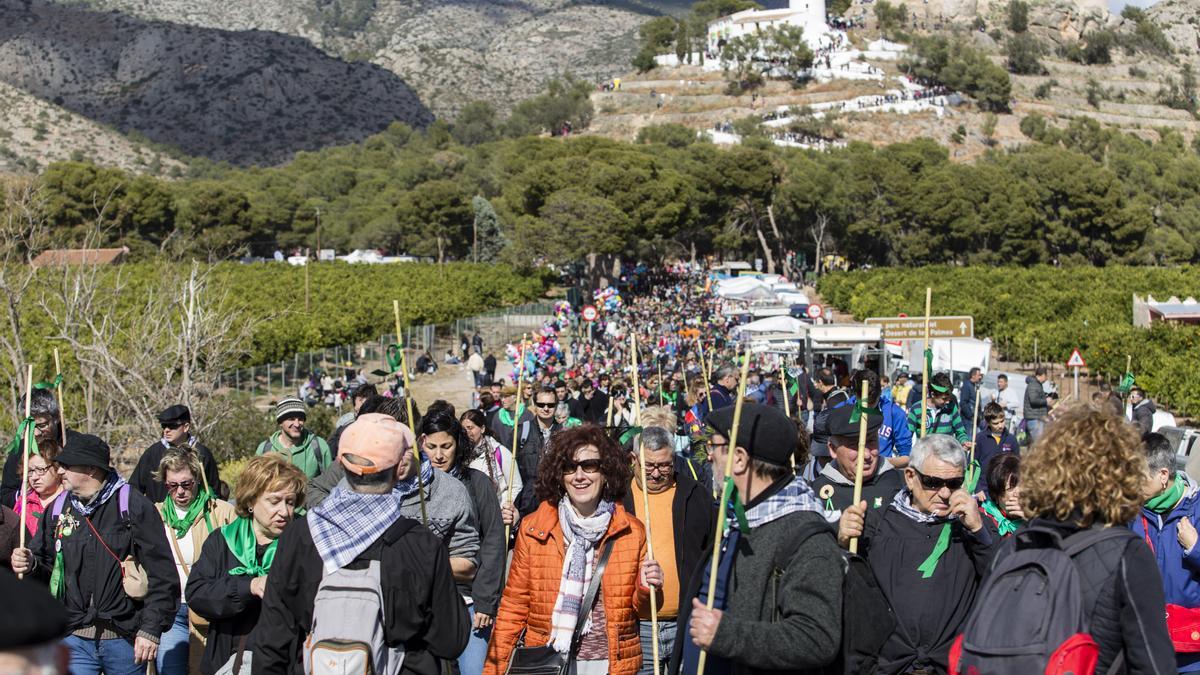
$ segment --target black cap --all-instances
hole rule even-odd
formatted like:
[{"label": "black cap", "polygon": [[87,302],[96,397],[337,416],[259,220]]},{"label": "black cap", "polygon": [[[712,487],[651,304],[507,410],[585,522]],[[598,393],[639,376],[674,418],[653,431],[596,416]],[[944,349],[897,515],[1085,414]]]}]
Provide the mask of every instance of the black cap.
[{"label": "black cap", "polygon": [[[828,428],[831,436],[857,437],[860,430],[860,422],[850,422],[856,405],[848,403],[833,410],[828,417]],[[869,433],[877,432],[883,421],[883,415],[877,410],[872,410],[867,415],[867,429]]]},{"label": "black cap", "polygon": [[108,444],[97,436],[85,434],[78,434],[73,436],[68,435],[66,446],[59,454],[55,461],[59,464],[65,466],[91,466],[111,471],[111,453]]},{"label": "black cap", "polygon": [[[788,467],[797,448],[798,436],[796,424],[777,408],[756,403],[743,403],[736,442],[738,447],[745,448],[751,457],[760,461]],[[735,406],[728,406],[709,413],[706,423],[729,440],[735,411]]]},{"label": "black cap", "polygon": [[39,646],[57,641],[66,635],[68,623],[65,607],[49,593],[46,586],[29,580],[19,580],[8,569],[0,569],[0,594],[11,607],[22,609],[17,612],[11,611],[0,613],[0,652]]},{"label": "black cap", "polygon": [[177,404],[169,407],[159,413],[158,420],[163,426],[180,424],[185,423],[190,423],[191,419],[188,407],[181,404]]}]

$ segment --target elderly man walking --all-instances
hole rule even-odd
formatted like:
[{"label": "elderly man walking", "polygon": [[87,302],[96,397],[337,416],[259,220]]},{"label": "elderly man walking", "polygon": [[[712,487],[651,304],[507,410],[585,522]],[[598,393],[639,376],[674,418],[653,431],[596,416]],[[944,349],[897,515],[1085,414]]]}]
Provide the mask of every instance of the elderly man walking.
[{"label": "elderly man walking", "polygon": [[993,536],[984,526],[977,503],[963,487],[966,456],[961,445],[949,435],[933,434],[915,442],[909,467],[903,469],[905,486],[885,509],[871,509],[865,500],[846,509],[841,517],[838,542],[847,548],[852,538],[858,538],[858,551],[867,558],[895,614],[896,629],[880,651],[878,672],[883,675],[947,673],[950,647],[967,617],[990,558]]}]

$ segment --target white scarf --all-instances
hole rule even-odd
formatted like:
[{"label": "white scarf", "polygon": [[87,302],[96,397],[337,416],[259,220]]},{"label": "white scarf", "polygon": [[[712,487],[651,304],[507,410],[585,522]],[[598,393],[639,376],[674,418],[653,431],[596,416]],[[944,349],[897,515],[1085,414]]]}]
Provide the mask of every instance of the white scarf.
[{"label": "white scarf", "polygon": [[[558,509],[561,528],[567,544],[559,590],[551,620],[552,627],[550,644],[557,652],[565,654],[569,652],[573,635],[583,599],[591,583],[595,561],[596,545],[607,531],[615,508],[613,502],[601,501],[593,515],[586,518],[582,517],[570,503],[569,499],[565,497],[560,500]],[[591,631],[590,616],[588,616],[582,634],[587,634]]]}]

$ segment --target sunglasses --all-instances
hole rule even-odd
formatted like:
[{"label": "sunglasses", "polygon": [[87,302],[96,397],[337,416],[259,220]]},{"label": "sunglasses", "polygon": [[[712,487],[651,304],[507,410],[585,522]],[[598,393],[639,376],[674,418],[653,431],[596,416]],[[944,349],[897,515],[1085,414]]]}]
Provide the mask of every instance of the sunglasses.
[{"label": "sunglasses", "polygon": [[167,482],[164,484],[168,492],[174,492],[180,489],[187,491],[191,490],[195,485],[195,480],[186,480],[188,481],[176,482]]},{"label": "sunglasses", "polygon": [[923,488],[927,490],[937,492],[943,488],[947,488],[952,492],[961,489],[964,484],[964,477],[961,476],[953,478],[941,478],[932,476],[928,476],[914,469],[912,469],[917,476]]},{"label": "sunglasses", "polygon": [[557,400],[556,402],[535,402],[534,406],[540,409],[548,409],[555,408],[558,404]]},{"label": "sunglasses", "polygon": [[601,461],[598,459],[588,459],[577,462],[569,462],[563,466],[563,476],[571,475],[581,468],[587,474],[594,474],[599,473],[601,466]]},{"label": "sunglasses", "polygon": [[183,426],[184,423],[163,423],[162,428],[170,430],[174,430],[178,429]]}]

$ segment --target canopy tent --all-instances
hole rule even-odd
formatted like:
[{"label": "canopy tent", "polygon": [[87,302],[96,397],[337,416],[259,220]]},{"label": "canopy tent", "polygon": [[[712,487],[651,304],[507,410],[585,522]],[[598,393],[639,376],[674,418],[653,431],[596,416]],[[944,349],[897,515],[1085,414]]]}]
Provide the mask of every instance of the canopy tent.
[{"label": "canopy tent", "polygon": [[787,316],[774,316],[757,320],[744,325],[738,326],[733,329],[735,334],[742,337],[752,336],[756,334],[795,334],[800,333],[808,328],[808,324],[798,319]]},{"label": "canopy tent", "polygon": [[719,297],[728,299],[749,301],[756,300],[775,300],[775,295],[768,285],[755,278],[739,278],[722,279],[717,283],[716,292]]}]

